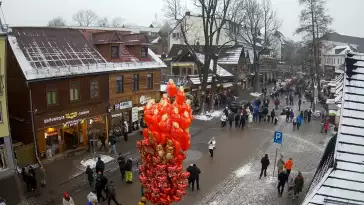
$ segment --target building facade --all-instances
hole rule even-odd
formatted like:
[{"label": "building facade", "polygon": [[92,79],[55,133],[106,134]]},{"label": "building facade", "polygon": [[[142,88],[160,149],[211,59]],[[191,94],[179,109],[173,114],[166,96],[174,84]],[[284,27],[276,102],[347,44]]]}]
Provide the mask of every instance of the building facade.
[{"label": "building facade", "polygon": [[9,176],[14,173],[15,168],[14,153],[12,147],[11,133],[10,133],[8,113],[7,91],[6,76],[6,45],[7,35],[5,32],[1,32],[0,37],[0,178]]}]

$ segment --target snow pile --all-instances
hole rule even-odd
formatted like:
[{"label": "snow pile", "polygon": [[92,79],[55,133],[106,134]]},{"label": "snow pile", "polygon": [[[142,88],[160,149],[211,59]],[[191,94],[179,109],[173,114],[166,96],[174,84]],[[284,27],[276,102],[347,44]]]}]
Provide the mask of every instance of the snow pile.
[{"label": "snow pile", "polygon": [[255,93],[250,93],[251,96],[256,97],[260,97],[262,94],[263,93],[253,92]]},{"label": "snow pile", "polygon": [[222,111],[213,111],[209,112],[209,111],[203,114],[195,115],[194,114],[194,119],[205,121],[209,121],[213,119],[215,117],[220,117],[222,113]]},{"label": "snow pile", "polygon": [[234,172],[235,176],[239,178],[240,178],[251,173],[251,171],[252,165],[249,163],[241,167],[235,171]]},{"label": "snow pile", "polygon": [[[91,168],[95,168],[97,160],[97,157],[93,158],[88,158],[81,161],[81,164],[85,167],[90,166]],[[105,163],[109,162],[113,160],[114,160],[114,158],[110,156],[106,155],[98,155],[100,156],[102,161]]]}]

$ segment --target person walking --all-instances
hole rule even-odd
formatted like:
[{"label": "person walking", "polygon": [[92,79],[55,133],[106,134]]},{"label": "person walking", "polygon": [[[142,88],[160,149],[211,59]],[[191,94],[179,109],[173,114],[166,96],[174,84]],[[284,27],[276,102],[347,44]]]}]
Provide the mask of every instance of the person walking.
[{"label": "person walking", "polygon": [[87,196],[87,201],[89,202],[88,205],[96,205],[98,201],[97,202],[97,198],[96,191],[94,190],[90,192]]},{"label": "person walking", "polygon": [[126,163],[125,159],[121,154],[120,152],[118,159],[117,158],[118,162],[119,168],[121,174],[121,178],[124,179],[125,179]]},{"label": "person walking", "polygon": [[267,175],[267,169],[270,163],[268,156],[268,154],[264,154],[266,155],[263,157],[262,156],[261,163],[261,170],[259,178],[260,180],[263,174],[264,171],[264,177],[268,176]]},{"label": "person walking", "polygon": [[270,114],[271,118],[272,125],[274,121],[275,116],[276,117],[274,109],[273,108]]},{"label": "person walking", "polygon": [[192,191],[194,191],[194,186],[196,181],[197,189],[198,190],[200,189],[199,182],[199,176],[201,173],[200,169],[198,168],[196,164],[193,164],[193,166],[188,168],[187,170],[190,174],[191,178]]},{"label": "person walking", "polygon": [[233,112],[230,111],[229,115],[228,116],[229,126],[230,130],[232,128],[232,124],[234,120],[234,116]]},{"label": "person walking", "polygon": [[240,127],[240,116],[239,112],[235,114],[235,120],[234,118],[235,122],[235,128]]},{"label": "person walking", "polygon": [[293,199],[297,198],[299,193],[302,191],[304,184],[304,180],[301,172],[299,170],[298,174],[294,180],[294,195]]},{"label": "person walking", "polygon": [[324,124],[324,133],[327,134],[329,126],[329,123],[327,119]]},{"label": "person walking", "polygon": [[304,112],[304,119],[305,123],[307,123],[308,117],[308,111],[307,108]]},{"label": "person walking", "polygon": [[68,193],[65,192],[64,194],[63,201],[62,199],[63,203],[61,204],[66,205],[75,205],[74,201],[73,201],[72,197],[69,196]]},{"label": "person walking", "polygon": [[297,119],[295,118],[293,118],[292,122],[293,128],[293,130],[294,132],[297,125]]},{"label": "person walking", "polygon": [[284,168],[285,162],[283,159],[284,155],[283,157],[283,154],[280,154],[280,157],[278,161],[276,167],[277,165],[278,175],[282,172]]},{"label": "person walking", "polygon": [[211,137],[213,138],[209,141],[208,145],[209,144],[208,148],[209,148],[210,157],[213,158],[214,151],[216,143],[215,137]]},{"label": "person walking", "polygon": [[99,151],[103,150],[102,149],[103,147],[106,151],[107,150],[106,143],[106,137],[104,132],[100,135],[99,139],[101,143],[101,145]]},{"label": "person walking", "polygon": [[240,126],[243,130],[246,122],[246,117],[243,113],[243,111],[240,116]]},{"label": "person walking", "polygon": [[98,156],[98,162],[97,160],[95,169],[96,173],[102,172],[100,173],[103,174],[104,172],[105,165],[100,156]]},{"label": "person walking", "polygon": [[94,176],[93,175],[93,171],[90,166],[89,164],[86,169],[86,172],[85,172],[87,176],[87,177],[90,187],[93,187]]},{"label": "person walking", "polygon": [[291,93],[289,97],[290,103],[290,105],[293,105],[293,95]]},{"label": "person walking", "polygon": [[116,154],[117,154],[116,147],[116,136],[114,136],[113,133],[110,137],[109,135],[109,141],[111,150],[110,148],[110,151],[111,153]]},{"label": "person walking", "polygon": [[123,129],[124,141],[127,142],[128,141],[128,137],[129,127],[128,122],[125,120],[123,123]]},{"label": "person walking", "polygon": [[299,130],[299,129],[302,124],[303,118],[302,120],[302,115],[298,115],[297,120],[297,130]]},{"label": "person walking", "polygon": [[96,179],[95,187],[96,191],[97,199],[98,202],[102,202],[100,200],[102,199],[104,201],[106,200],[102,193],[104,186],[105,179],[104,181],[103,176],[101,172],[99,172]]},{"label": "person walking", "polygon": [[286,170],[288,175],[290,175],[293,165],[292,157],[291,159],[290,157],[288,161],[287,159],[287,161],[284,166],[284,167]]},{"label": "person walking", "polygon": [[31,190],[36,192],[37,190],[37,182],[36,175],[35,171],[32,166],[29,166],[29,172],[28,170],[29,177],[29,181],[31,189]]},{"label": "person walking", "polygon": [[130,184],[133,183],[132,167],[132,162],[131,158],[129,158],[126,163],[125,170],[125,177],[126,183]]},{"label": "person walking", "polygon": [[188,187],[191,188],[192,180],[191,176],[191,172],[188,170],[192,170],[191,169],[193,166],[193,164],[190,164],[188,168],[185,170],[190,173],[190,177],[189,175],[188,182]]},{"label": "person walking", "polygon": [[293,109],[290,109],[290,121],[292,122],[295,116],[294,113]]},{"label": "person walking", "polygon": [[108,205],[110,205],[111,200],[112,201],[117,205],[119,205],[119,204],[116,199],[116,192],[115,188],[114,183],[113,181],[109,181],[111,182],[106,186],[107,194]]},{"label": "person walking", "polygon": [[300,99],[299,98],[298,103],[299,111],[301,111],[301,106],[302,100]]},{"label": "person walking", "polygon": [[289,176],[287,172],[288,171],[283,171],[279,173],[278,178],[278,187],[277,185],[278,192],[278,196],[281,197],[282,197],[282,196],[284,189],[285,184],[288,179],[288,175]]},{"label": "person walking", "polygon": [[25,167],[23,167],[21,173],[22,178],[24,182],[26,185],[28,192],[30,192],[32,190],[30,180],[30,176],[28,172]]},{"label": "person walking", "polygon": [[45,188],[47,183],[46,180],[46,171],[44,167],[42,166],[40,166],[40,177],[41,187]]},{"label": "person walking", "polygon": [[221,127],[225,127],[227,119],[227,116],[224,114],[222,114],[220,119],[221,121]]},{"label": "person walking", "polygon": [[310,123],[312,115],[312,110],[309,110],[308,113],[307,117],[308,119],[308,123]]}]

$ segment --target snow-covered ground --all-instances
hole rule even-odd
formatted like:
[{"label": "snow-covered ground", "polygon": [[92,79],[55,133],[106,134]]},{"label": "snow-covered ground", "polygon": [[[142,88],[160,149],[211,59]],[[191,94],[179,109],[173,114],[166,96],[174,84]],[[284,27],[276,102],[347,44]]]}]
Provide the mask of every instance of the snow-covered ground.
[{"label": "snow-covered ground", "polygon": [[213,111],[209,112],[209,111],[203,114],[195,115],[194,114],[194,119],[205,121],[209,121],[216,117],[220,117],[222,113],[222,111],[220,110],[216,110],[218,111]]},{"label": "snow-covered ground", "polygon": [[[93,158],[88,158],[81,161],[81,164],[85,167],[89,166],[88,165],[92,168],[95,168],[97,160],[97,157]],[[114,158],[110,156],[106,155],[100,155],[101,159],[105,163],[112,161]]]},{"label": "snow-covered ground", "polygon": [[249,94],[251,95],[251,96],[259,98],[257,97],[259,97],[263,94],[262,93],[254,92]]}]

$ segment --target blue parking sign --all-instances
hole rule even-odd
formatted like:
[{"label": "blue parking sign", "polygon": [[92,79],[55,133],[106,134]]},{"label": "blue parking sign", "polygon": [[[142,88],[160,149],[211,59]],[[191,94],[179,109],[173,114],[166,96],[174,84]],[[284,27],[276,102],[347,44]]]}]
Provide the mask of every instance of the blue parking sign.
[{"label": "blue parking sign", "polygon": [[278,131],[275,131],[274,134],[274,143],[281,144],[282,144],[283,138],[283,133]]}]

